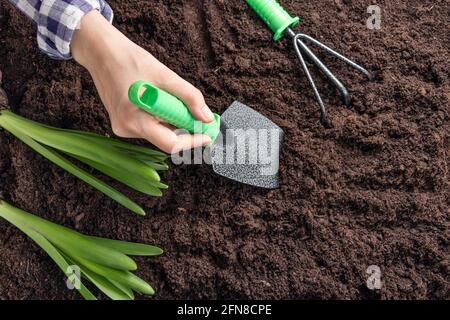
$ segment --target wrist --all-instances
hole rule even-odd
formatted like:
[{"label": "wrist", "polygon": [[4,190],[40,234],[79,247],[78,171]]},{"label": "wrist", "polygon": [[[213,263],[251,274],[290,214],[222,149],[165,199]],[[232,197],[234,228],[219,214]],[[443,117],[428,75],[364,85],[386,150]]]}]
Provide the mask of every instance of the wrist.
[{"label": "wrist", "polygon": [[128,52],[128,48],[132,43],[119,31],[113,26],[97,11],[93,10],[87,14],[81,19],[79,27],[74,34],[71,45],[72,55],[75,60],[91,72],[104,62],[111,63],[115,53],[120,52]]}]

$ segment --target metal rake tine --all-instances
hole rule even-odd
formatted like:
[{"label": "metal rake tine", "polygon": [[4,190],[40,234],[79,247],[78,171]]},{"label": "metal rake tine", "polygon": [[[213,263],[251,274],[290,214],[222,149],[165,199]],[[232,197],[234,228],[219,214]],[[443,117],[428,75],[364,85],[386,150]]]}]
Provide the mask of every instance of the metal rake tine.
[{"label": "metal rake tine", "polygon": [[326,51],[340,60],[345,63],[358,70],[362,73],[371,81],[373,77],[371,73],[366,69],[360,65],[353,61],[348,58],[342,54],[331,48],[314,38],[308,35],[304,34],[300,34],[300,38],[313,43],[322,49]]},{"label": "metal rake tine", "polygon": [[303,34],[299,34],[295,36],[296,42],[302,49],[308,57],[329,79],[338,89],[340,91],[342,99],[345,105],[350,106],[351,99],[348,91],[344,84],[340,81],[320,59],[300,40],[304,36]]},{"label": "metal rake tine", "polygon": [[317,101],[318,101],[320,108],[321,115],[320,120],[324,126],[327,122],[326,113],[326,109],[320,94],[315,83],[314,79],[313,79],[308,67],[302,54],[302,52],[299,47],[299,45],[304,49],[303,47],[307,47],[300,41],[297,41],[298,39],[296,35],[294,38],[294,45],[296,53],[300,61],[304,71],[313,90]]}]

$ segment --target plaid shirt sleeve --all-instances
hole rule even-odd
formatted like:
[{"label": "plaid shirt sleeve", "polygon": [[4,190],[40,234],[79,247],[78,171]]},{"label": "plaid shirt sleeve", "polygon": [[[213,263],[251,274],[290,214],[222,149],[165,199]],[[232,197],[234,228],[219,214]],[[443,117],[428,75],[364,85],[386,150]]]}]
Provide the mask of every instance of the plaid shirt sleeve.
[{"label": "plaid shirt sleeve", "polygon": [[72,38],[74,32],[78,26],[81,19],[84,15],[93,10],[97,10],[111,23],[114,16],[112,10],[105,0],[10,0],[11,2],[36,23],[38,28],[37,37],[38,47],[45,53],[53,59],[60,59],[67,60],[71,58],[70,45]]}]

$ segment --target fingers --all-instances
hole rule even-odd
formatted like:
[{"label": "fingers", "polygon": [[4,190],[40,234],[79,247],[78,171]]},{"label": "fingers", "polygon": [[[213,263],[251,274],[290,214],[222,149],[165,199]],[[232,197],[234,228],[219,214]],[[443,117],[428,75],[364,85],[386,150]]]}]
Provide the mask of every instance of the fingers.
[{"label": "fingers", "polygon": [[168,74],[164,82],[159,86],[164,90],[179,98],[181,100],[187,105],[193,115],[198,119],[204,122],[211,122],[214,118],[213,114],[207,105],[201,92],[191,84],[177,75],[174,71],[167,70]]},{"label": "fingers", "polygon": [[212,142],[210,136],[199,134],[192,135],[184,133],[183,134],[174,128],[167,125],[150,116],[145,115],[141,115],[139,119],[140,125],[140,136],[144,138],[163,151],[170,154],[176,153],[182,150],[186,150],[199,147],[213,143]]}]

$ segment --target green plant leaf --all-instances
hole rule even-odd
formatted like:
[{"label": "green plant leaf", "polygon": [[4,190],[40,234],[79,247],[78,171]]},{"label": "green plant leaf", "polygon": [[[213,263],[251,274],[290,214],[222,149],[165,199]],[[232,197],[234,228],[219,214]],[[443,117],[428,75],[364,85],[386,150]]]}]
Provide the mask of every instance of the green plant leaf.
[{"label": "green plant leaf", "polygon": [[[145,178],[133,176],[129,173],[125,173],[122,171],[111,168],[104,165],[88,159],[85,159],[79,156],[70,154],[68,155],[78,160],[85,163],[112,178],[140,192],[146,194],[157,197],[162,196],[162,192],[156,187],[150,184],[150,180],[148,184]],[[158,181],[153,183],[159,183]]]},{"label": "green plant leaf", "polygon": [[89,132],[77,130],[69,129],[64,129],[43,125],[48,128],[55,129],[71,133],[82,135],[83,137],[93,139],[99,142],[103,142],[113,146],[122,150],[123,151],[128,151],[137,154],[145,155],[149,157],[153,157],[155,159],[161,159],[163,161],[169,158],[169,155],[159,151],[149,148],[132,144],[113,138],[104,136]]},{"label": "green plant leaf", "polygon": [[62,168],[103,193],[109,197],[135,213],[139,215],[145,215],[145,211],[138,205],[130,199],[115,189],[106,184],[85,171],[81,169],[65,158],[53,150],[38,143],[21,130],[12,125],[7,121],[4,121],[3,115],[0,115],[0,125],[34,150],[46,158]]},{"label": "green plant leaf", "polygon": [[[21,219],[17,219],[16,212],[18,209],[11,206],[5,202],[0,200],[0,216],[2,217],[14,225],[23,232],[29,237],[47,253],[50,257],[64,273],[67,277],[77,276],[69,272],[70,268],[68,263],[57,249],[44,236],[38,232],[30,228],[25,224],[23,223]],[[80,288],[78,289],[80,293],[85,299],[90,300],[96,300],[96,297],[85,287],[80,279],[78,279],[80,282]]]},{"label": "green plant leaf", "polygon": [[[159,163],[149,160],[140,160],[139,158],[140,161],[156,170],[161,171],[167,171],[169,168],[167,164],[163,163]],[[137,157],[136,159],[138,159]]]},{"label": "green plant leaf", "polygon": [[96,143],[89,139],[81,139],[79,135],[72,134],[61,130],[52,129],[40,125],[19,116],[8,117],[8,113],[4,112],[1,117],[6,116],[8,122],[39,143],[53,148],[60,151],[78,155],[84,158],[105,164],[105,165],[119,169],[125,172],[131,172],[142,177],[146,177],[151,180],[159,181],[159,176],[154,169],[135,159],[127,156],[108,145]]},{"label": "green plant leaf", "polygon": [[129,298],[129,299],[134,300],[135,298],[135,296],[133,290],[115,281],[110,281],[111,283],[112,284],[125,293]]},{"label": "green plant leaf", "polygon": [[129,242],[102,238],[96,237],[91,237],[89,238],[97,243],[110,248],[121,252],[128,255],[137,256],[157,256],[163,254],[163,250],[158,247],[150,245]]},{"label": "green plant leaf", "polygon": [[73,265],[77,265],[80,269],[82,274],[100,290],[106,295],[113,300],[134,300],[134,295],[132,290],[121,285],[119,287],[114,284],[107,279],[101,276],[96,274],[88,269],[84,266],[78,264],[73,260],[66,254],[63,254],[66,260]]},{"label": "green plant leaf", "polygon": [[[101,259],[93,260],[86,259],[84,254],[79,254],[83,249],[95,252],[100,249],[109,257],[108,251],[125,255],[125,253],[140,255],[155,255],[163,253],[159,247],[135,243],[118,241],[83,235],[75,231],[55,224],[14,207],[0,199],[0,216],[14,225],[36,242],[55,262],[59,267],[73,282],[77,281],[81,285],[77,288],[85,299],[93,300],[97,299],[84,285],[80,277],[73,279],[78,276],[73,273],[71,267],[78,266],[82,274],[110,298],[120,300],[134,300],[134,291],[149,295],[155,294],[153,288],[146,282],[129,271],[116,269],[109,264],[103,265]],[[70,242],[81,249],[70,246],[59,246],[64,242]]]},{"label": "green plant leaf", "polygon": [[81,135],[105,142],[127,150],[131,150],[139,152],[144,154],[165,157],[167,160],[168,155],[160,151],[154,150],[149,148],[136,145],[125,142],[114,138],[108,137],[94,133],[90,132],[71,129],[65,129],[59,128],[44,124],[31,120],[25,118],[16,114],[11,111],[4,109],[6,110],[0,110],[1,112],[11,118],[15,118],[20,120],[24,120],[33,124],[47,128]]},{"label": "green plant leaf", "polygon": [[6,110],[1,110],[0,115],[0,125],[13,134],[36,151],[48,159],[105,194],[122,205],[139,215],[145,215],[144,210],[138,205],[126,196],[77,166],[58,152],[66,154],[92,167],[138,191],[151,196],[162,196],[162,190],[169,187],[165,184],[160,182],[160,177],[157,171],[169,170],[165,160],[169,157],[162,152],[131,144],[118,140],[88,132],[56,128],[29,120]]},{"label": "green plant leaf", "polygon": [[137,265],[131,258],[117,250],[106,247],[92,240],[88,237],[71,229],[56,224],[4,203],[3,207],[11,210],[8,212],[14,212],[14,220],[18,223],[41,234],[57,248],[65,252],[70,252],[70,257],[77,256],[113,268],[123,270],[137,270]]},{"label": "green plant leaf", "polygon": [[115,281],[140,293],[147,295],[154,295],[154,289],[146,282],[132,273],[128,271],[114,269],[79,257],[74,258],[75,263],[82,265],[93,272],[106,278],[111,281]]},{"label": "green plant leaf", "polygon": [[119,149],[126,153],[127,155],[139,160],[143,160],[150,161],[158,163],[163,163],[163,164],[167,161],[168,157],[169,156],[160,156],[150,155],[143,153],[142,153],[135,151],[119,148],[117,149]]}]

